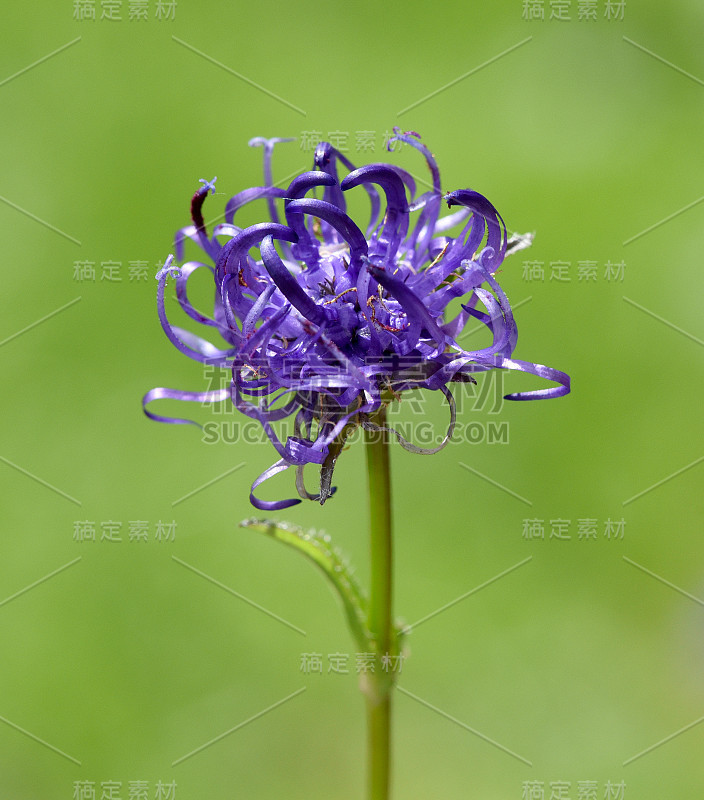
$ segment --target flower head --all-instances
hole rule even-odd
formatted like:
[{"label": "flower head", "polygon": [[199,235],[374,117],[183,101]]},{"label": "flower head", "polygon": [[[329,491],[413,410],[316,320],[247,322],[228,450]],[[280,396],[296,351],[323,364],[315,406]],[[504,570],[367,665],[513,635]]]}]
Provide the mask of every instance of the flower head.
[{"label": "flower head", "polygon": [[[554,398],[569,392],[569,377],[556,369],[512,358],[518,336],[509,301],[494,277],[507,252],[530,243],[525,236],[508,241],[504,221],[489,200],[469,188],[443,194],[436,162],[417,134],[397,131],[389,143],[404,142],[422,153],[432,176],[432,189],[418,195],[414,178],[398,166],[378,162],[358,168],[327,142],[315,149],[314,170],[297,176],[284,190],[272,184],[271,158],[276,139],[253,139],[249,145],[263,146],[265,185],[240,191],[226,203],[225,220],[208,235],[201,208],[215,181],[204,180],[191,199],[192,224],[176,233],[176,259],[183,260],[185,239],[194,240],[213,262],[213,266],[189,260],[176,269],[169,259],[158,275],[158,313],[167,338],[186,356],[228,370],[229,388],[205,393],[156,388],[144,395],[145,414],[159,421],[188,424],[191,420],[159,416],[146,408],[151,401],[166,397],[198,402],[230,399],[237,410],[260,423],[279,459],[253,482],[250,500],[259,509],[276,510],[301,502],[297,499],[264,502],[253,493],[267,478],[294,466],[299,497],[324,502],[334,492],[331,482],[335,461],[351,428],[360,425],[374,429],[370,417],[392,398],[411,388],[442,391],[450,407],[450,427],[440,448],[420,449],[396,434],[401,444],[415,452],[434,453],[450,440],[455,419],[452,383],[474,382],[474,374],[496,369],[520,370],[555,381],[558,386],[507,395],[508,400]],[[168,276],[176,277],[176,297],[185,314],[218,332],[226,344],[225,348],[170,324],[163,301]],[[216,282],[213,316],[202,315],[188,302],[188,278],[200,268],[210,269]],[[468,352],[457,342],[466,322],[479,319],[493,335],[490,346]],[[241,229],[233,218],[242,207],[260,197],[267,200],[270,220]],[[364,231],[347,215],[346,196],[356,190],[366,191],[372,213]],[[307,463],[320,466],[320,489],[313,495],[304,488],[303,470]],[[293,434],[279,439],[272,423],[291,417]],[[464,298],[454,319],[444,318],[449,302]],[[443,201],[458,210],[441,217]],[[339,176],[340,165],[348,171],[342,181]],[[456,237],[447,233],[462,224]]]}]

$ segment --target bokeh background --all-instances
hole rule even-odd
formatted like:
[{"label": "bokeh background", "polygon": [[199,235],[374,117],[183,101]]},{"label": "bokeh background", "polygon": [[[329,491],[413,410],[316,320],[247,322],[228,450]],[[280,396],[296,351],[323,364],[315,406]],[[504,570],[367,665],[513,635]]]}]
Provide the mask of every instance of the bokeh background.
[{"label": "bokeh background", "polygon": [[[428,181],[422,158],[408,149],[386,154],[382,142],[395,125],[420,132],[439,160],[445,191],[470,186],[490,198],[514,232],[536,231],[534,247],[508,258],[498,278],[515,305],[520,334],[517,356],[569,371],[574,392],[561,400],[502,405],[469,393],[461,405],[467,436],[431,459],[393,449],[396,526],[396,609],[414,629],[394,705],[395,798],[482,798],[486,800],[697,797],[703,788],[704,544],[702,537],[702,260],[703,7],[700,2],[542,2],[365,4],[361,3],[71,2],[7,4],[0,61],[0,219],[4,243],[0,362],[3,373],[0,538],[0,795],[17,800],[362,797],[365,720],[355,672],[356,651],[328,585],[298,554],[237,525],[250,514],[248,485],[274,458],[270,446],[245,442],[206,444],[197,428],[160,426],[142,416],[140,397],[154,385],[204,390],[208,377],[167,342],[156,319],[154,274],[172,248],[172,232],[188,222],[189,199],[199,179],[218,175],[218,194],[207,201],[206,219],[217,218],[232,193],[261,182],[261,150],[246,147],[252,136],[295,137],[275,152],[276,180],[311,166],[313,137],[334,138],[352,161],[393,160]],[[364,453],[359,442],[339,460],[337,496],[323,508],[310,502],[275,516],[329,532],[367,580]],[[439,397],[394,410],[399,421],[447,423]],[[268,498],[290,496],[292,480],[285,474],[261,490]],[[511,374],[498,389],[539,388],[539,381]],[[348,655],[348,675],[328,671],[334,653]],[[200,421],[236,418],[196,408]]]}]

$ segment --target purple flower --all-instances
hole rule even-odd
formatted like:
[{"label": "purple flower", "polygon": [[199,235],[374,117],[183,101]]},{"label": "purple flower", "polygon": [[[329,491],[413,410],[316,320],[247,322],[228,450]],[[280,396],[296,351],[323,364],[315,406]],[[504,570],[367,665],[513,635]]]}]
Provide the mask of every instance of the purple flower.
[{"label": "purple flower", "polygon": [[[272,185],[272,149],[281,139],[254,139],[249,145],[263,146],[265,185],[240,191],[226,204],[225,221],[208,234],[201,209],[216,180],[203,182],[191,201],[192,225],[177,232],[175,243],[176,259],[183,260],[185,239],[196,241],[215,266],[188,260],[178,269],[170,256],[158,276],[158,314],[167,337],[184,355],[228,371],[229,388],[202,393],[156,388],[146,394],[142,403],[149,418],[172,423],[194,423],[190,420],[159,416],[146,408],[151,401],[164,397],[199,402],[230,399],[237,409],[260,424],[280,457],[252,483],[251,503],[259,509],[278,510],[301,502],[297,498],[271,502],[258,499],[253,493],[266,479],[294,466],[299,497],[324,502],[334,492],[331,482],[335,462],[350,430],[359,425],[375,430],[369,417],[404,390],[423,389],[442,391],[450,407],[450,426],[440,448],[417,448],[394,431],[401,445],[415,452],[435,453],[451,439],[456,410],[449,384],[474,382],[474,374],[496,369],[520,370],[557,382],[558,386],[507,395],[508,400],[554,398],[569,393],[570,377],[556,369],[511,358],[518,336],[509,301],[494,277],[507,252],[526,244],[520,239],[508,243],[504,221],[489,200],[469,188],[443,194],[436,162],[417,134],[397,131],[389,143],[404,142],[422,153],[432,175],[432,189],[417,195],[413,176],[396,166],[377,162],[358,168],[328,143],[320,143],[314,155],[315,170],[298,175],[285,190]],[[175,276],[177,301],[190,318],[217,331],[227,345],[219,348],[206,339],[172,325],[165,312],[165,289],[169,276]],[[200,268],[210,269],[216,283],[213,317],[202,315],[188,302],[188,278]],[[490,346],[467,352],[457,341],[466,323],[473,318],[487,326],[493,339]],[[267,198],[270,220],[241,229],[233,221],[240,208],[258,198]],[[365,190],[372,212],[364,233],[346,212],[346,193]],[[312,495],[305,488],[302,471],[308,463],[320,466],[320,489]],[[291,417],[292,435],[279,438],[272,424]],[[444,318],[448,304],[457,297],[465,299],[453,320]],[[441,217],[442,201],[459,210]],[[341,181],[337,174],[340,163],[349,171]],[[447,233],[463,223],[460,233],[452,238]]]}]

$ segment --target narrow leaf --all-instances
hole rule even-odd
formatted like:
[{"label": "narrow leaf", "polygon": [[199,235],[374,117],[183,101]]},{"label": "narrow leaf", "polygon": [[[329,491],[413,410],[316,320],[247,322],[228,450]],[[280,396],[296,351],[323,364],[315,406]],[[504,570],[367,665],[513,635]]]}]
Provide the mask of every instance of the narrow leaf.
[{"label": "narrow leaf", "polygon": [[353,574],[347,561],[336,547],[332,546],[330,535],[310,529],[308,530],[289,523],[270,520],[249,519],[239,523],[241,527],[264,533],[298,550],[321,569],[341,599],[347,620],[353,636],[361,651],[367,651],[371,648],[372,638],[367,627],[367,599]]}]

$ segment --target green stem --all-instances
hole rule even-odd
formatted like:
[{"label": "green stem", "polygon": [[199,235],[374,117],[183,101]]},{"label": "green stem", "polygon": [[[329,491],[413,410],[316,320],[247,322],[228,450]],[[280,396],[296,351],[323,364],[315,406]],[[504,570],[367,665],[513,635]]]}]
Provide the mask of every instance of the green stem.
[{"label": "green stem", "polygon": [[[382,666],[382,658],[389,655],[392,647],[392,536],[389,450],[387,433],[367,430],[365,435],[369,485],[371,574],[368,625],[375,647],[375,672],[367,675],[366,693],[368,736],[368,800],[388,800],[390,779],[390,729],[392,680],[390,680],[388,664],[385,671]],[[382,428],[386,423],[386,412],[384,407],[369,420]]]}]

